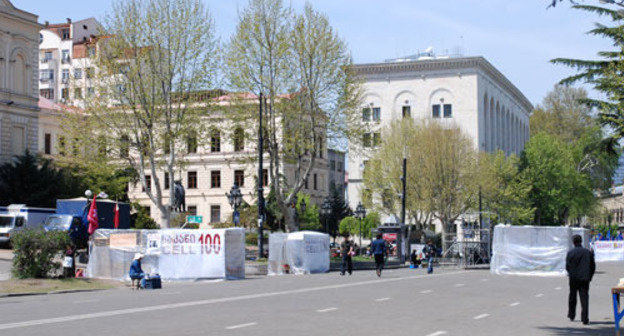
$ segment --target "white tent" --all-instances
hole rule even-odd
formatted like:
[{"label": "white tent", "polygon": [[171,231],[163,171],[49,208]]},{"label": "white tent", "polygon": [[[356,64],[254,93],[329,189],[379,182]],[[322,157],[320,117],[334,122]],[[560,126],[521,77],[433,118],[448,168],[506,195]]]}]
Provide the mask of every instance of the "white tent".
[{"label": "white tent", "polygon": [[329,249],[330,239],[328,234],[310,231],[301,231],[288,234],[282,233],[274,233],[269,235],[269,256],[268,275],[284,274],[286,269],[283,265],[287,265],[289,272],[296,274],[300,274],[321,273],[329,271]]},{"label": "white tent", "polygon": [[491,269],[491,273],[496,274],[530,275],[541,276],[563,276],[567,274],[565,269],[566,255],[571,246],[572,229],[568,227],[552,227],[518,226],[505,225],[499,224],[494,229]]},{"label": "white tent", "polygon": [[189,280],[207,278],[237,279],[245,277],[245,248],[244,229],[236,228],[232,229],[198,230],[183,229],[149,230],[96,230],[90,243],[90,255],[86,273],[86,277],[127,280],[129,268],[135,254],[140,253],[145,254],[141,265],[145,273],[158,273],[163,280]]}]

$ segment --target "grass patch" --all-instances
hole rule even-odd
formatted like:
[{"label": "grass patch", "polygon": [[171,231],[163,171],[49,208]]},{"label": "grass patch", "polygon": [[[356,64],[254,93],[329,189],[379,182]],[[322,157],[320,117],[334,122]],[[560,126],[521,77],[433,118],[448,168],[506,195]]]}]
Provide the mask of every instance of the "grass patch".
[{"label": "grass patch", "polygon": [[[356,255],[358,256],[352,256],[352,261],[355,262],[374,262],[374,259],[370,258],[366,256]],[[342,257],[333,257],[329,260],[331,260],[331,262],[342,262]]]},{"label": "grass patch", "polygon": [[4,294],[27,293],[47,293],[64,290],[87,290],[108,289],[124,285],[120,282],[95,279],[80,279],[73,278],[69,279],[13,279],[0,282],[0,293]]}]

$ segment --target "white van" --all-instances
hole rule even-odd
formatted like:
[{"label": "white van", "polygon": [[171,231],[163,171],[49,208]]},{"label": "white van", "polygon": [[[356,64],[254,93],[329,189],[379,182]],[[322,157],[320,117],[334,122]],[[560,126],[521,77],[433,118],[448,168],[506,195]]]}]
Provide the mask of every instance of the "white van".
[{"label": "white van", "polygon": [[45,220],[48,216],[56,213],[56,210],[51,208],[43,208],[27,207],[22,204],[13,204],[6,207],[0,207],[0,244],[7,244],[10,240],[11,234],[18,230],[27,227],[33,228],[43,226]]}]

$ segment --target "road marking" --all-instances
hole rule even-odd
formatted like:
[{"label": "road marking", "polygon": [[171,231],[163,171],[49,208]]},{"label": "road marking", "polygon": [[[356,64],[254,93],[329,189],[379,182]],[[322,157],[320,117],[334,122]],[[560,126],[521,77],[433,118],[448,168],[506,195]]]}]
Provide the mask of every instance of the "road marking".
[{"label": "road marking", "polygon": [[338,308],[334,307],[329,307],[331,308],[321,309],[317,310],[317,312],[322,313],[338,310]]},{"label": "road marking", "polygon": [[390,300],[392,298],[386,297],[385,298],[381,298],[374,300],[377,302],[381,302]]},{"label": "road marking", "polygon": [[445,331],[436,331],[436,332],[426,335],[429,336],[438,336],[447,334],[447,332]]},{"label": "road marking", "polygon": [[555,290],[560,290],[563,288],[561,287],[556,287]]},{"label": "road marking", "polygon": [[172,295],[181,294],[181,292],[177,291],[179,292],[162,292],[159,294],[164,295]]},{"label": "road marking", "polygon": [[97,299],[92,299],[90,300],[85,300],[75,301],[73,302],[74,304],[87,303],[97,302],[101,300]]},{"label": "road marking", "polygon": [[434,291],[430,290],[424,290],[419,293],[424,294],[432,293]]},{"label": "road marking", "polygon": [[520,302],[515,302],[513,303],[512,303],[508,306],[514,307],[520,305]]},{"label": "road marking", "polygon": [[540,293],[540,294],[535,295],[536,298],[542,297],[544,294]]},{"label": "road marking", "polygon": [[252,322],[250,323],[242,324],[231,326],[226,327],[225,329],[229,330],[243,328],[253,326],[258,324],[256,322]]},{"label": "road marking", "polygon": [[482,319],[487,317],[490,316],[490,315],[486,313],[487,314],[482,314],[474,317],[473,319],[476,320]]},{"label": "road marking", "polygon": [[455,284],[454,287],[461,287],[465,286],[465,284],[459,283],[457,284]]},{"label": "road marking", "polygon": [[0,330],[4,330],[50,324],[99,318],[141,313],[173,309],[211,305],[221,303],[255,299],[296,294],[307,293],[319,291],[354,287],[355,286],[377,285],[381,282],[395,282],[403,280],[421,279],[423,278],[428,279],[438,277],[468,273],[468,271],[457,271],[453,272],[432,274],[418,275],[403,277],[377,279],[351,283],[304,288],[292,290],[262,293],[252,294],[221,298],[183,302],[142,307],[113,310],[51,318],[40,319],[0,324]]}]

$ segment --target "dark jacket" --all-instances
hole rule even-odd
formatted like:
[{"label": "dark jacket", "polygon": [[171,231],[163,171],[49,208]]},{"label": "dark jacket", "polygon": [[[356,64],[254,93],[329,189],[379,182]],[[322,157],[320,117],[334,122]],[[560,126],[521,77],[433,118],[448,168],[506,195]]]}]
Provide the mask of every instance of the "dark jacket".
[{"label": "dark jacket", "polygon": [[129,275],[130,278],[142,278],[143,276],[143,271],[141,267],[141,262],[138,260],[133,260],[130,266]]},{"label": "dark jacket", "polygon": [[566,259],[566,269],[571,280],[591,281],[595,272],[595,262],[593,253],[589,250],[580,246],[575,246],[572,250],[568,251]]},{"label": "dark jacket", "polygon": [[382,239],[376,239],[372,242],[371,247],[371,254],[377,255],[384,254],[385,254],[386,250],[386,245],[384,240]]},{"label": "dark jacket", "polygon": [[422,251],[426,258],[434,257],[436,253],[436,249],[435,245],[431,244],[426,244]]}]

